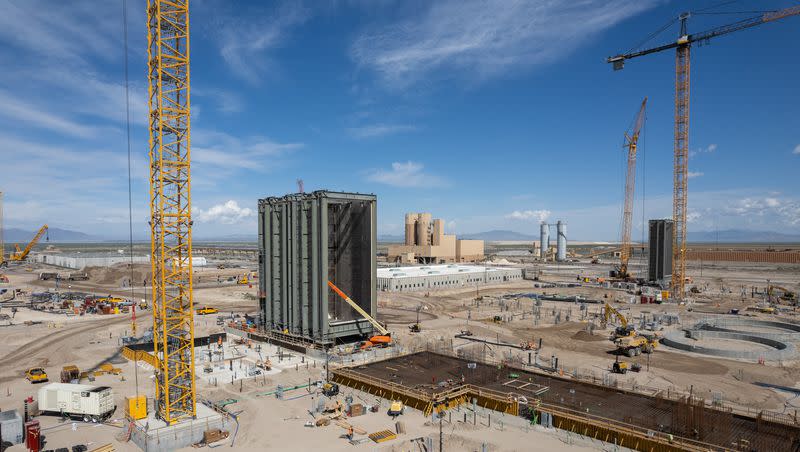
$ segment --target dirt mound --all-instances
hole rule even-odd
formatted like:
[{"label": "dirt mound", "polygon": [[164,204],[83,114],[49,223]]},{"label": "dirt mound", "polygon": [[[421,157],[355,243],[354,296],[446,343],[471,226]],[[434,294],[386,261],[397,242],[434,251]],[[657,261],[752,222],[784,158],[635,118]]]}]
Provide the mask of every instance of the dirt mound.
[{"label": "dirt mound", "polygon": [[[90,281],[99,284],[113,286],[122,286],[123,282],[127,285],[131,278],[131,271],[128,263],[121,263],[108,267],[86,267],[84,270],[89,276]],[[134,264],[133,273],[133,280],[136,285],[141,285],[145,278],[149,280],[150,266],[146,264]]]},{"label": "dirt mound", "polygon": [[601,335],[597,334],[592,334],[585,330],[580,330],[571,336],[572,339],[587,342],[594,342],[603,341],[607,339]]}]

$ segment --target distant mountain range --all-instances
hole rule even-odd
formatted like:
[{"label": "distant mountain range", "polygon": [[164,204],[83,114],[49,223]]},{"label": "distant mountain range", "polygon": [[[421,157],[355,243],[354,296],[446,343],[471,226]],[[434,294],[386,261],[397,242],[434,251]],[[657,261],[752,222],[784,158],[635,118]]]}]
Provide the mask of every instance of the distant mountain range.
[{"label": "distant mountain range", "polygon": [[459,238],[465,239],[491,241],[529,241],[538,240],[539,236],[530,235],[508,230],[493,230],[489,231],[460,235]]},{"label": "distant mountain range", "polygon": [[[88,242],[101,241],[102,238],[76,231],[62,229],[54,227],[49,227],[46,236],[42,238],[40,243],[45,241],[48,237],[50,242]],[[4,239],[6,243],[13,243],[26,244],[32,240],[37,231],[28,231],[16,228],[9,228],[4,230]]]},{"label": "distant mountain range", "polygon": [[[771,231],[760,231],[733,229],[715,231],[690,231],[687,238],[689,242],[722,243],[800,243],[800,234],[790,234]],[[49,242],[110,242],[128,240],[124,237],[111,238],[92,235],[77,231],[52,227],[48,229]],[[531,241],[538,240],[538,236],[530,235],[508,230],[491,230],[491,231],[463,234],[457,234],[458,238],[481,240],[489,242],[504,241]],[[195,235],[194,242],[254,242],[258,239],[256,234],[233,234],[224,236],[209,236]],[[32,239],[37,231],[28,231],[17,228],[9,228],[4,231],[4,239],[7,244],[17,243],[26,244]],[[386,243],[404,243],[404,235],[383,234],[378,236],[378,241]],[[135,241],[149,241],[149,237],[136,237]]]}]

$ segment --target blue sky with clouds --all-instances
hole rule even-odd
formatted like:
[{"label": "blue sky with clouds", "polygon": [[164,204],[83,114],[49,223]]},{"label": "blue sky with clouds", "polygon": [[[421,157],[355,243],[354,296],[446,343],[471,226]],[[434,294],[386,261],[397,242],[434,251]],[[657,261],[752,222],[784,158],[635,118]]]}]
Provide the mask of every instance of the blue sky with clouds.
[{"label": "blue sky with clouds", "polygon": [[[196,237],[255,233],[256,199],[296,191],[295,179],[303,178],[306,190],[327,189],[377,193],[380,234],[400,234],[405,211],[430,211],[459,233],[506,229],[535,234],[540,220],[566,220],[573,239],[613,240],[618,237],[624,174],[623,136],[644,96],[650,98],[638,169],[634,237],[641,237],[641,219],[671,216],[674,52],[666,52],[630,61],[622,72],[612,72],[604,57],[629,49],[685,9],[699,10],[720,3],[628,0],[475,1],[257,1],[191,0],[193,200]],[[0,147],[6,226],[33,229],[42,223],[108,237],[127,237],[128,208],[122,1],[1,0],[0,9]],[[800,161],[800,91],[798,87],[800,16],[715,39],[707,46],[693,47],[689,230],[738,229],[800,232],[800,190],[796,179]],[[134,220],[137,237],[147,237],[146,31],[144,1],[128,0]],[[732,12],[789,7],[796,1],[732,2],[712,11]],[[689,31],[700,31],[749,16],[732,14],[692,16]],[[677,37],[675,25],[648,43],[657,45]]]}]

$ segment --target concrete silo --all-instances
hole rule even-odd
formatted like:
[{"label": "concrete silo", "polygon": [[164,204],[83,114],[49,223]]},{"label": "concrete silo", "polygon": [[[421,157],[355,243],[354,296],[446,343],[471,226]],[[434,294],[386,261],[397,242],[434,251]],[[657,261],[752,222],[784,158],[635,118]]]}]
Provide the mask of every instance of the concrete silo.
[{"label": "concrete silo", "polygon": [[566,237],[566,224],[559,220],[557,223],[557,261],[565,261],[566,259],[567,238]]},{"label": "concrete silo", "polygon": [[549,247],[549,225],[544,222],[540,223],[540,259],[547,259],[547,254]]}]

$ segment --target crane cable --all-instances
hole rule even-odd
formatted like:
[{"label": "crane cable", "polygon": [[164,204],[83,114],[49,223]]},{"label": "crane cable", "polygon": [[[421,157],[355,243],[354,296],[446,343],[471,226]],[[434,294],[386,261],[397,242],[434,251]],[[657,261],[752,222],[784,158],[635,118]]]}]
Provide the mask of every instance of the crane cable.
[{"label": "crane cable", "polygon": [[[129,258],[130,278],[129,282],[131,295],[132,327],[135,331],[135,308],[136,303],[134,287],[133,231],[132,210],[132,187],[131,164],[131,130],[130,107],[129,81],[128,47],[127,4],[127,0],[122,0],[123,26],[124,60],[125,95],[126,113],[127,155],[128,186],[129,234]],[[136,399],[138,404],[139,389],[138,384],[138,363],[134,359],[135,381]]]}]

